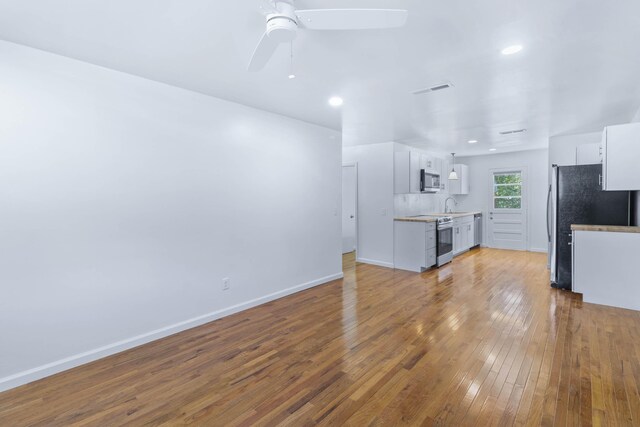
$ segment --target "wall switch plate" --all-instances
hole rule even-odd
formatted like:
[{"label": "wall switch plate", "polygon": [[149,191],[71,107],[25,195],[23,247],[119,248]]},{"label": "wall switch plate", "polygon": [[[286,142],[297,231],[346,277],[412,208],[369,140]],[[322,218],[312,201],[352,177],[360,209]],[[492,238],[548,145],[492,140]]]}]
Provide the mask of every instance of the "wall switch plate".
[{"label": "wall switch plate", "polygon": [[222,290],[229,290],[230,288],[230,279],[228,278],[223,278],[222,281]]}]

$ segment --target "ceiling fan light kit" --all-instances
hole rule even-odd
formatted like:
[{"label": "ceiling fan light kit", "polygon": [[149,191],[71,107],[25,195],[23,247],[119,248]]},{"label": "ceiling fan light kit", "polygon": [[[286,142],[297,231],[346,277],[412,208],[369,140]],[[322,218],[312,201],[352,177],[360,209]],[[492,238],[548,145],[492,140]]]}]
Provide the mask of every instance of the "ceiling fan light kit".
[{"label": "ceiling fan light kit", "polygon": [[403,26],[406,22],[408,11],[400,9],[316,9],[296,10],[291,0],[275,0],[272,7],[268,8],[266,16],[266,29],[254,52],[248,67],[248,71],[259,71],[265,66],[275,51],[279,44],[293,41],[296,37],[298,29],[317,30],[354,30],[394,28]]}]

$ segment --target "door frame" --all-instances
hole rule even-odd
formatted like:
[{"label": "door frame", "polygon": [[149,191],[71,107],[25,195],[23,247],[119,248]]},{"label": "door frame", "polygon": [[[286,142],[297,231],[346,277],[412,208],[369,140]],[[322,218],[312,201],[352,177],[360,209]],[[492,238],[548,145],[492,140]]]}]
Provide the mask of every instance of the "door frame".
[{"label": "door frame", "polygon": [[[517,167],[499,168],[495,168],[489,169],[489,200],[487,213],[494,210],[493,186],[494,184],[494,174],[499,173],[515,172],[520,171],[522,178],[522,210],[525,210],[523,217],[526,222],[525,226],[523,227],[525,251],[530,251],[530,225],[529,194],[528,171],[528,166],[515,166]],[[487,235],[485,241],[493,245],[493,241],[490,237],[492,230],[488,223],[491,219],[487,218],[486,231]]]},{"label": "door frame", "polygon": [[[355,244],[355,256],[357,260],[359,249],[359,215],[358,211],[359,197],[359,185],[358,162],[347,162],[342,164],[341,171],[342,173],[344,167],[354,167],[355,169],[356,180],[355,181]],[[342,193],[340,198],[341,207],[340,211],[341,217],[340,219],[342,223],[342,213],[343,209],[342,202]],[[341,237],[342,235],[342,227],[341,229]],[[342,245],[341,250],[342,252]]]}]

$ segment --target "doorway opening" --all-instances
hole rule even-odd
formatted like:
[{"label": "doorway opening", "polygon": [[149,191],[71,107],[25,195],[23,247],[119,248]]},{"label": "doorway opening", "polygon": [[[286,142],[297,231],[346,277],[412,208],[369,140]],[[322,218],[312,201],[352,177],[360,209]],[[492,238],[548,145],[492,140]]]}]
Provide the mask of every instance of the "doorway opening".
[{"label": "doorway opening", "polygon": [[357,163],[351,163],[342,165],[342,244],[343,264],[349,263],[355,265],[357,246],[357,189]]},{"label": "doorway opening", "polygon": [[526,168],[512,168],[508,169],[494,169],[490,171],[490,189],[489,212],[487,232],[488,247],[515,250],[527,250],[528,245],[527,214],[527,199]]}]

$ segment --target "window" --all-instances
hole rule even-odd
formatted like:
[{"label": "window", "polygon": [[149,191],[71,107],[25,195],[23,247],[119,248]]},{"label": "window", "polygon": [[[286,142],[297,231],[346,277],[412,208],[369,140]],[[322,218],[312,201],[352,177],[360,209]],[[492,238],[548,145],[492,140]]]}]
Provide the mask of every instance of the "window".
[{"label": "window", "polygon": [[522,176],[521,172],[508,172],[506,173],[495,173],[493,176],[493,209],[522,209]]}]

